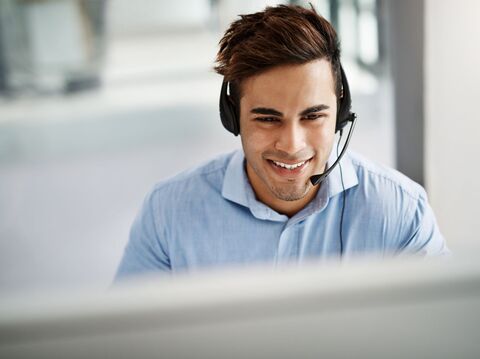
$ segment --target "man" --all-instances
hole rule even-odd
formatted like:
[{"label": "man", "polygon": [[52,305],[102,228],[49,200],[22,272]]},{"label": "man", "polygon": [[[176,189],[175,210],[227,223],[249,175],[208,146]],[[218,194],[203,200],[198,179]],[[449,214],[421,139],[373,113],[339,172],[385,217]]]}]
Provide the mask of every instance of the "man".
[{"label": "man", "polygon": [[276,264],[333,258],[348,258],[359,255],[388,256],[400,254],[439,255],[449,253],[423,189],[396,171],[377,165],[350,151],[338,161],[343,152],[335,146],[335,133],[342,135],[346,124],[355,124],[355,117],[350,111],[350,95],[345,75],[341,66],[339,45],[334,28],[313,10],[292,6],[277,6],[258,13],[247,15],[231,24],[220,43],[216,71],[224,76],[220,105],[222,123],[228,130],[241,136],[243,150],[218,157],[204,165],[159,183],[148,196],[132,227],[130,239],[117,273],[117,278],[155,271],[176,272],[200,268],[258,263]]}]

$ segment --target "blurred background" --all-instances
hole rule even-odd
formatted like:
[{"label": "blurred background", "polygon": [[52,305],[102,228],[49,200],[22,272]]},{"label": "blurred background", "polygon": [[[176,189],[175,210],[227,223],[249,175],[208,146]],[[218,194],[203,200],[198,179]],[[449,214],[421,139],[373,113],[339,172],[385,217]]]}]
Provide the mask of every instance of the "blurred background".
[{"label": "blurred background", "polygon": [[[305,1],[225,0],[0,0],[0,293],[78,287],[105,288],[109,286],[127,241],[130,226],[147,192],[156,182],[217,155],[240,147],[240,141],[224,130],[218,117],[218,97],[222,79],[212,71],[218,42],[229,23],[241,14],[262,10],[267,5],[290,3],[309,6]],[[480,3],[473,0],[456,1],[450,0],[317,0],[310,3],[337,28],[342,42],[343,60],[353,94],[353,107],[360,117],[351,147],[376,161],[398,169],[425,186],[448,244],[455,253],[474,252],[478,247],[474,230],[474,209],[480,198],[476,183],[478,172],[474,137],[480,127],[476,110],[468,105],[478,98],[480,48],[475,39],[480,30],[474,15],[480,13]]]}]

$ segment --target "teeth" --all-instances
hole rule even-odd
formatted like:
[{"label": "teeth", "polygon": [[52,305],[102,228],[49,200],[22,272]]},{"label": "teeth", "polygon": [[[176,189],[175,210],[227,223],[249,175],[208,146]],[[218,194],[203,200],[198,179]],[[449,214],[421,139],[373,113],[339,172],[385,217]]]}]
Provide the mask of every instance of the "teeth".
[{"label": "teeth", "polygon": [[282,167],[291,170],[295,169],[303,165],[306,161],[301,162],[296,164],[291,165],[275,161],[271,161],[275,164],[280,167]]}]

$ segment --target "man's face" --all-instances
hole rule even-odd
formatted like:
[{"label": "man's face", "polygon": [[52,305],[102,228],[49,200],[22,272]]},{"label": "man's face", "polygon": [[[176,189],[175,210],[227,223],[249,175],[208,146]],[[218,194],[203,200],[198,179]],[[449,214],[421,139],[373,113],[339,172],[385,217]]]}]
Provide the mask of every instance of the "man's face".
[{"label": "man's face", "polygon": [[240,132],[247,165],[247,174],[257,197],[267,204],[280,204],[281,207],[289,204],[283,201],[298,201],[306,198],[311,199],[316,192],[309,180],[312,175],[322,173],[325,168],[334,140],[337,107],[334,81],[330,63],[325,60],[317,60],[301,65],[289,65],[276,67],[258,75],[246,79],[241,83],[242,95],[240,102]]}]

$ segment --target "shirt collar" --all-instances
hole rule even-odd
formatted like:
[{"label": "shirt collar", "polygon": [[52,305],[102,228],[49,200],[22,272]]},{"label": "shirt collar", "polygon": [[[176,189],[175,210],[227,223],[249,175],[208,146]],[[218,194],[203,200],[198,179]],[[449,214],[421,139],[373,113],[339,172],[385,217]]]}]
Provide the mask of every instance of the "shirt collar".
[{"label": "shirt collar", "polygon": [[[327,183],[328,191],[328,195],[330,198],[348,189],[358,185],[358,179],[356,171],[354,166],[349,155],[349,152],[347,151],[341,160],[339,164],[332,171],[326,179]],[[336,149],[337,143],[334,143],[334,145],[328,160],[328,167],[335,162],[337,158],[337,153]],[[343,186],[342,183],[342,175],[343,177]]]},{"label": "shirt collar", "polygon": [[244,206],[248,207],[247,192],[247,187],[250,187],[244,168],[244,155],[242,150],[236,150],[227,165],[224,177],[222,191],[222,196],[227,199]]},{"label": "shirt collar", "polygon": [[[239,150],[234,153],[227,166],[225,173],[222,190],[222,196],[226,199],[249,208],[253,215],[260,219],[287,222],[289,217],[278,213],[255,198],[254,192],[247,177],[244,164],[245,158],[242,150]],[[358,178],[354,167],[349,157],[347,152],[340,162],[342,169],[344,187],[342,186],[340,166],[337,166],[323,182],[315,198],[305,208],[295,215],[292,219],[297,218],[300,220],[313,213],[322,210],[327,204],[329,199],[345,190],[358,185]],[[328,164],[333,164],[337,157],[334,144],[334,149],[329,157]]]},{"label": "shirt collar", "polygon": [[238,150],[233,155],[227,166],[224,179],[222,191],[222,196],[229,200],[249,208],[252,214],[259,219],[285,222],[288,220],[288,216],[280,214],[256,199],[255,194],[251,186],[246,173],[244,164],[245,160],[244,154],[242,150]]}]

